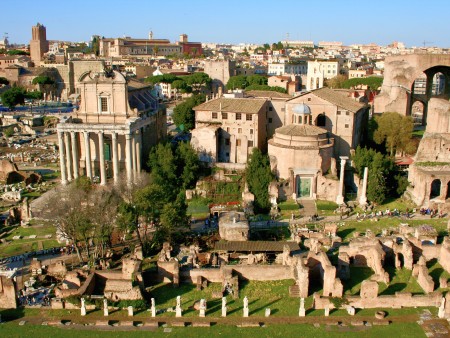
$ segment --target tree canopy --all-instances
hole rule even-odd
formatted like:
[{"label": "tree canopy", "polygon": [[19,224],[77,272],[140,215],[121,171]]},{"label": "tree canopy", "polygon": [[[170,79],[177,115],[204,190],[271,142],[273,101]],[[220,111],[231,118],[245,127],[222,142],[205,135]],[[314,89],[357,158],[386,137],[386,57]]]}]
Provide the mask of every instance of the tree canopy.
[{"label": "tree canopy", "polygon": [[26,97],[26,91],[24,88],[20,87],[13,87],[3,92],[1,96],[3,105],[7,106],[8,108],[13,109],[16,105],[23,104]]},{"label": "tree canopy", "polygon": [[32,80],[32,84],[37,85],[35,84],[46,85],[51,85],[55,84],[55,81],[49,77],[47,76],[41,75],[36,77]]},{"label": "tree canopy", "polygon": [[273,91],[283,93],[287,93],[286,89],[283,88],[278,86],[259,85],[250,85],[245,88],[246,91],[254,90]]},{"label": "tree canopy", "polygon": [[364,167],[368,167],[369,172],[368,179],[367,196],[370,201],[380,204],[385,200],[387,196],[398,196],[404,193],[407,186],[407,180],[401,175],[392,158],[374,150],[369,148],[362,148],[358,146],[352,158],[356,172],[362,178],[364,171]]},{"label": "tree canopy", "polygon": [[170,73],[168,74],[158,75],[146,77],[144,81],[152,84],[163,83],[172,83],[175,81],[179,79],[180,78]]},{"label": "tree canopy", "polygon": [[252,90],[264,90],[275,91],[285,93],[287,92],[284,88],[276,86],[272,87],[267,85],[268,81],[267,76],[257,75],[239,75],[235,76],[231,76],[225,87],[229,90],[239,89]]},{"label": "tree canopy", "polygon": [[205,95],[199,94],[194,95],[176,106],[173,111],[173,120],[176,125],[181,129],[187,131],[191,130],[195,128],[195,113],[193,109],[196,106],[206,101]]},{"label": "tree canopy", "polygon": [[383,79],[382,77],[374,76],[368,76],[370,77],[360,78],[355,78],[349,79],[344,82],[343,81],[342,87],[347,89],[356,87],[360,85],[366,85],[368,86],[370,90],[377,90],[382,85]]},{"label": "tree canopy", "polygon": [[379,116],[375,117],[376,128],[373,134],[374,141],[378,144],[385,144],[387,150],[391,156],[395,155],[396,151],[400,151],[410,153],[414,152],[415,146],[412,140],[412,134],[414,126],[413,119],[409,116],[403,116],[395,112],[387,112]]},{"label": "tree canopy", "polygon": [[192,74],[187,76],[183,78],[186,82],[192,89],[194,93],[200,93],[203,89],[207,89],[211,87],[212,79],[206,73],[202,72],[196,72]]},{"label": "tree canopy", "polygon": [[30,54],[26,52],[21,50],[10,50],[6,53],[9,55],[28,55]]},{"label": "tree canopy", "polygon": [[231,76],[228,81],[226,85],[226,88],[229,90],[240,89],[245,89],[249,84],[247,80],[247,76],[243,75],[239,75],[235,76]]},{"label": "tree canopy", "polygon": [[255,198],[254,206],[256,212],[266,212],[270,209],[270,205],[268,188],[271,181],[273,180],[274,176],[270,168],[270,161],[268,155],[263,153],[257,148],[253,148],[252,153],[247,162],[245,174],[249,190],[254,194]]}]

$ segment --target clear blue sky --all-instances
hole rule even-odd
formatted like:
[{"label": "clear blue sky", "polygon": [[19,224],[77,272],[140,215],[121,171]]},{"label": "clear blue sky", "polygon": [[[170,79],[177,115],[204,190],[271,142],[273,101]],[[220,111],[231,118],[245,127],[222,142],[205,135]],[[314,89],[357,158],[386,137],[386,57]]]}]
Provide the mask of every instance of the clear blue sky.
[{"label": "clear blue sky", "polygon": [[91,35],[96,34],[108,37],[130,36],[136,38],[146,38],[152,29],[155,38],[166,38],[172,41],[178,40],[179,34],[187,33],[190,41],[210,42],[249,43],[275,42],[285,39],[289,32],[289,40],[341,41],[345,44],[360,43],[374,43],[385,45],[395,41],[402,41],[408,46],[422,46],[424,41],[428,41],[428,45],[450,47],[450,20],[446,19],[450,11],[450,0],[395,0],[361,1],[339,0],[228,0],[224,1],[206,0],[77,0],[73,1],[61,0],[22,0],[1,2],[0,36],[7,32],[11,43],[28,43],[31,38],[31,26],[39,22],[47,27],[47,38],[51,40],[88,41]]}]

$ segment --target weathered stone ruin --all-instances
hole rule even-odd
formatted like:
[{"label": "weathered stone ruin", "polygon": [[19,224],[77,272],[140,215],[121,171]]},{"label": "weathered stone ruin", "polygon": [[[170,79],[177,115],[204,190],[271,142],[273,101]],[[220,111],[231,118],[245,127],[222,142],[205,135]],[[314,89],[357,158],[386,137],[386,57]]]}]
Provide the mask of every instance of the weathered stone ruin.
[{"label": "weathered stone ruin", "polygon": [[219,233],[221,238],[228,241],[247,241],[249,238],[249,224],[243,212],[228,212],[220,214],[219,219]]},{"label": "weathered stone ruin", "polygon": [[16,290],[15,285],[13,278],[9,278],[5,276],[0,275],[0,308],[13,308],[13,309],[17,308],[16,292],[14,291]]}]

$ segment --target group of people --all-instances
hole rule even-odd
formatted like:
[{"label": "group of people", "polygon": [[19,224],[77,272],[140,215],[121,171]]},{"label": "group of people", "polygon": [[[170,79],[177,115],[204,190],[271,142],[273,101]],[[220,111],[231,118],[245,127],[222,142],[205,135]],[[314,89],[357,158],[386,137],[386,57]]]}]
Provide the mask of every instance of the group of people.
[{"label": "group of people", "polygon": [[421,208],[420,210],[420,214],[423,215],[429,215],[430,217],[431,218],[436,217],[440,218],[444,217],[442,210],[438,210],[434,208],[435,209],[425,208]]},{"label": "group of people", "polygon": [[[358,212],[357,211],[356,218],[358,220],[364,220],[368,218],[382,217],[385,216],[390,217],[394,217],[401,216],[400,211],[396,208],[391,211],[388,207],[385,211],[380,210],[380,211],[373,210],[371,213],[366,213],[365,211],[362,215]],[[402,215],[406,217],[406,218],[410,218],[411,211],[407,208],[405,213]],[[415,210],[413,210],[414,214]]]}]

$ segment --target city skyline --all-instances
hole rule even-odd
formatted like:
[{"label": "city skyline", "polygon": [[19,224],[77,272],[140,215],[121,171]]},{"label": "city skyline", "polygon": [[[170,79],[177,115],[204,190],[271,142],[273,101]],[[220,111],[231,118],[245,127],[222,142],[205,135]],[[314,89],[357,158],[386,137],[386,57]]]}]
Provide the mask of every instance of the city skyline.
[{"label": "city skyline", "polygon": [[[358,2],[345,0],[339,2],[328,0],[317,3],[289,0],[275,3],[266,0],[241,2],[234,0],[219,4],[201,0],[188,3],[184,1],[173,0],[170,8],[161,3],[132,0],[125,3],[116,0],[91,2],[86,0],[80,0],[75,6],[57,2],[44,6],[30,0],[25,0],[20,3],[26,9],[19,15],[8,15],[3,17],[0,26],[2,37],[6,32],[10,43],[28,44],[31,38],[31,27],[38,22],[47,27],[47,40],[88,41],[92,35],[111,37],[129,36],[135,38],[148,38],[148,33],[153,30],[154,38],[164,38],[176,42],[180,34],[188,34],[190,41],[226,43],[271,43],[284,40],[341,41],[346,45],[375,43],[384,46],[395,41],[401,41],[407,46],[427,46],[450,47],[450,37],[446,35],[450,28],[450,23],[443,18],[436,17],[436,13],[446,13],[450,8],[450,3],[443,0],[429,1],[424,7],[422,0],[394,1],[381,0],[370,6],[361,6]],[[2,7],[4,13],[12,12],[18,8],[15,3],[6,2]]]}]

